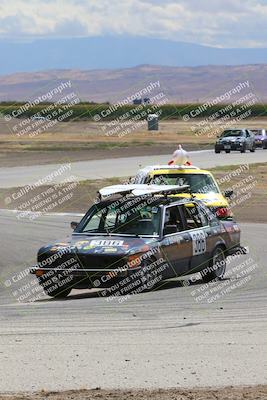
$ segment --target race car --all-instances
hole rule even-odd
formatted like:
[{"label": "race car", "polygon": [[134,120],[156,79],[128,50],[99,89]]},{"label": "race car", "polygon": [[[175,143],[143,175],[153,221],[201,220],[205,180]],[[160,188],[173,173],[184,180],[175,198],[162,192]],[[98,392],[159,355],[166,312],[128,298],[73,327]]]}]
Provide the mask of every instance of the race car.
[{"label": "race car", "polygon": [[256,147],[260,147],[264,149],[267,149],[267,133],[266,129],[254,129],[250,131],[255,135],[255,141]]},{"label": "race car", "polygon": [[[199,169],[198,167],[191,165],[190,166],[186,165],[151,165],[153,166],[148,166],[139,170],[135,176],[131,178],[131,184],[138,185],[142,184],[171,185],[189,185],[191,193],[195,196],[195,198],[203,201],[218,217],[223,219],[232,217],[233,215],[228,202],[227,199],[233,195],[233,191],[229,190],[222,193],[212,173],[206,170]],[[188,197],[192,196],[188,192],[186,193],[179,194],[176,196]],[[106,189],[110,189],[107,187],[100,190],[100,195]]]},{"label": "race car", "polygon": [[240,151],[241,153],[245,153],[247,149],[251,152],[255,152],[256,145],[255,142],[255,136],[250,130],[246,129],[226,129],[218,138],[215,144],[215,153],[220,153],[222,150],[229,154],[233,150]]},{"label": "race car", "polygon": [[189,199],[171,197],[173,193],[186,191],[186,187],[173,186],[166,188],[150,187],[148,191],[142,188],[131,190],[125,197],[125,192],[114,195],[92,206],[79,223],[72,223],[75,232],[68,239],[47,245],[40,249],[37,256],[37,264],[31,268],[31,273],[35,274],[47,295],[54,297],[66,297],[72,289],[99,288],[109,288],[103,292],[109,296],[123,296],[148,290],[156,286],[163,280],[200,272],[204,281],[209,281],[223,278],[226,266],[226,256],[244,251],[240,244],[240,228],[235,221],[221,221],[200,201],[193,197]]}]

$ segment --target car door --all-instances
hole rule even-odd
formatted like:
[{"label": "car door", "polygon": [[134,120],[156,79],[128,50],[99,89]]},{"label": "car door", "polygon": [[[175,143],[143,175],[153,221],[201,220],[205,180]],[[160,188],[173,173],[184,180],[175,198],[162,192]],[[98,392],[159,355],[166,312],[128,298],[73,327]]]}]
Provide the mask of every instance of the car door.
[{"label": "car door", "polygon": [[197,204],[192,202],[192,203],[183,205],[183,210],[185,222],[185,231],[190,235],[191,241],[191,259],[190,268],[188,272],[193,273],[197,272],[203,269],[209,263],[212,253],[214,246],[213,230],[210,225],[208,216],[205,211]]},{"label": "car door", "polygon": [[[183,216],[181,212],[180,206],[176,205],[172,205],[164,208],[163,213],[162,236],[161,249],[164,257],[168,263],[170,267],[168,273],[169,277],[173,277],[181,275],[185,273],[189,270],[192,254],[192,238],[189,232],[185,231],[184,226],[184,221]],[[166,227],[172,227],[173,231],[174,232],[170,233],[166,232]]]}]

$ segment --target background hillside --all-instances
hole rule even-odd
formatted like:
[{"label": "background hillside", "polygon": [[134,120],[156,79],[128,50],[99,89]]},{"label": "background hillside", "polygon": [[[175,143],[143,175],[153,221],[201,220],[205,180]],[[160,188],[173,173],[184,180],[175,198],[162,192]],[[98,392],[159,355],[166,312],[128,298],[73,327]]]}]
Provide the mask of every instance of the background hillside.
[{"label": "background hillside", "polygon": [[235,87],[240,82],[249,81],[250,87],[243,92],[253,92],[258,98],[258,102],[267,102],[267,63],[255,65],[223,66],[177,67],[165,66],[143,65],[135,67],[122,69],[84,70],[75,69],[59,70],[51,70],[29,73],[18,73],[0,77],[0,101],[15,100],[21,101],[34,99],[60,84],[60,82],[70,80],[72,84],[72,89],[81,100],[99,102],[113,102],[121,100],[144,88],[151,82],[159,81],[161,86],[153,91],[151,95],[163,92],[169,103],[190,103],[203,102],[221,95]]}]

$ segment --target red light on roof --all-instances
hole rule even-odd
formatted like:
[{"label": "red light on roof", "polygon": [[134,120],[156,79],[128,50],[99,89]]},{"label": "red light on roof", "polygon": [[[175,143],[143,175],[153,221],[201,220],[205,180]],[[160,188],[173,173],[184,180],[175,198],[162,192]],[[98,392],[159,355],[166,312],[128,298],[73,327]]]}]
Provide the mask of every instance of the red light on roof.
[{"label": "red light on roof", "polygon": [[230,209],[225,207],[221,207],[216,210],[216,216],[219,218],[226,218],[232,216]]}]

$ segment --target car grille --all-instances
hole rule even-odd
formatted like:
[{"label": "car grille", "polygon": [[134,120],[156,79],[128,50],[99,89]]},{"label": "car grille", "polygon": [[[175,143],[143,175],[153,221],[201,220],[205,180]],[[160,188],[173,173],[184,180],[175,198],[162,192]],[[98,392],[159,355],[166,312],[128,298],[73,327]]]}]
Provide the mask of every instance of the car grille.
[{"label": "car grille", "polygon": [[[127,261],[128,260],[120,255],[113,255],[91,254],[87,254],[69,253],[63,255],[59,258],[54,259],[52,263],[48,263],[44,264],[41,262],[44,262],[51,257],[51,254],[43,254],[38,256],[38,261],[41,268],[60,268],[67,269],[72,268],[75,263],[76,268],[87,269],[110,269],[115,270],[115,269],[124,267]],[[76,260],[70,263],[68,263],[72,259]]]},{"label": "car grille", "polygon": [[81,268],[92,269],[110,269],[114,270],[118,268],[124,267],[127,261],[124,257],[116,255],[111,255],[107,256],[103,255],[93,255],[89,254],[91,255],[80,255],[77,257],[79,261]]}]

